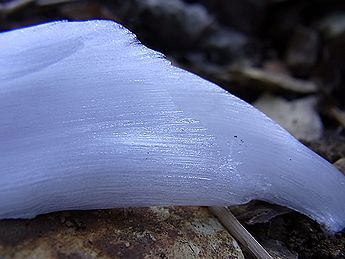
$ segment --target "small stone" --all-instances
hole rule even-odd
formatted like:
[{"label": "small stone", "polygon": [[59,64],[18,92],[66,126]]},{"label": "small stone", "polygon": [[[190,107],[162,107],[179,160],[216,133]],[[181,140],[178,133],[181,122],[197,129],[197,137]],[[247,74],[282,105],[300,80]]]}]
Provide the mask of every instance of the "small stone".
[{"label": "small stone", "polygon": [[292,101],[287,101],[282,98],[270,95],[266,94],[268,95],[264,95],[256,101],[254,105],[260,110],[266,114],[287,130],[299,140],[310,141],[317,140],[321,137],[323,130],[323,125],[320,117],[316,111],[315,107],[317,100],[315,97],[308,97]]},{"label": "small stone", "polygon": [[208,54],[210,61],[218,63],[225,63],[223,62],[229,63],[234,62],[244,56],[244,50],[247,43],[248,45],[248,38],[244,35],[236,31],[229,29],[221,27],[222,26],[216,27],[215,25],[210,31],[209,36],[204,38],[204,39],[200,44],[201,49]]},{"label": "small stone", "polygon": [[[160,1],[160,0],[131,0],[127,1],[118,1],[111,10],[114,14],[118,16],[126,26],[127,22],[139,37],[139,39],[161,47],[168,51],[179,49],[184,49],[193,47],[196,42],[206,29],[212,24],[214,20],[203,5],[195,4],[188,4],[181,0]],[[150,40],[153,36],[157,41]]]}]

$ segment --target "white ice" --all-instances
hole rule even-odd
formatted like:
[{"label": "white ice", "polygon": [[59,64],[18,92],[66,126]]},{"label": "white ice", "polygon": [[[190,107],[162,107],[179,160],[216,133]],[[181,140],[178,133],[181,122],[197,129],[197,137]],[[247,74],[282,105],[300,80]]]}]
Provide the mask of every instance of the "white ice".
[{"label": "white ice", "polygon": [[250,105],[228,93],[217,86],[195,75],[174,67],[158,53],[140,45],[129,31],[111,21],[90,21],[86,22],[57,22],[0,34],[0,218],[32,217],[38,214],[61,210],[164,205],[217,205],[221,206],[244,203],[252,199],[259,199],[286,206],[301,212],[324,224],[333,232],[345,228],[345,177],[326,161],[301,144],[275,123]]}]

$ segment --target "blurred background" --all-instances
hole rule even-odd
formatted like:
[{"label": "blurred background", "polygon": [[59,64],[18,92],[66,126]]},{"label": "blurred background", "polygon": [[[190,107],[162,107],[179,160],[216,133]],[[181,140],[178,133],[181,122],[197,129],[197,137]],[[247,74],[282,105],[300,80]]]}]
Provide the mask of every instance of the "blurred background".
[{"label": "blurred background", "polygon": [[[109,1],[45,0],[9,0],[0,2],[0,32],[56,20],[76,20],[105,19],[117,21],[134,32],[142,43],[165,54],[174,64],[216,83],[233,94],[251,103],[274,119],[301,141],[345,172],[345,1],[341,0],[167,0],[117,0]],[[289,251],[282,258],[345,258],[345,236],[340,234],[333,238],[324,234],[317,225],[300,215],[269,207],[264,204],[253,204],[243,211],[241,207],[233,209],[240,219],[256,237],[276,251]],[[262,211],[269,215],[261,219]]]}]

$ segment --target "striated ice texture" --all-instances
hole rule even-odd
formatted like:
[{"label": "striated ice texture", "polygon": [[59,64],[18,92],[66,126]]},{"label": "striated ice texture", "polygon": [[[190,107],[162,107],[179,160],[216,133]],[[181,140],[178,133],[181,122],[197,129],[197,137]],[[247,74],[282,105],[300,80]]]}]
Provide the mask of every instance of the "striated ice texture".
[{"label": "striated ice texture", "polygon": [[174,67],[158,53],[140,45],[129,31],[111,21],[91,21],[87,22],[57,22],[0,34],[0,218],[29,218],[38,214],[61,210],[163,205],[214,205],[221,206],[244,203],[252,199],[259,199],[286,206],[303,213],[324,224],[333,232],[345,228],[345,177],[330,164],[301,144],[278,125],[250,105],[228,93],[217,86],[195,75]]}]

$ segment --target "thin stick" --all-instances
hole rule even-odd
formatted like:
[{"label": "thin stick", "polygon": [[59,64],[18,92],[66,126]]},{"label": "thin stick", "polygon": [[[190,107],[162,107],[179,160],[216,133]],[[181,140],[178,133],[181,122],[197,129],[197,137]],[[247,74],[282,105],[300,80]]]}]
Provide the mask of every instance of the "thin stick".
[{"label": "thin stick", "polygon": [[228,209],[224,207],[209,207],[210,211],[216,216],[217,216],[220,221],[230,233],[236,239],[255,256],[260,259],[273,259],[270,255],[256,240],[242,225]]}]

